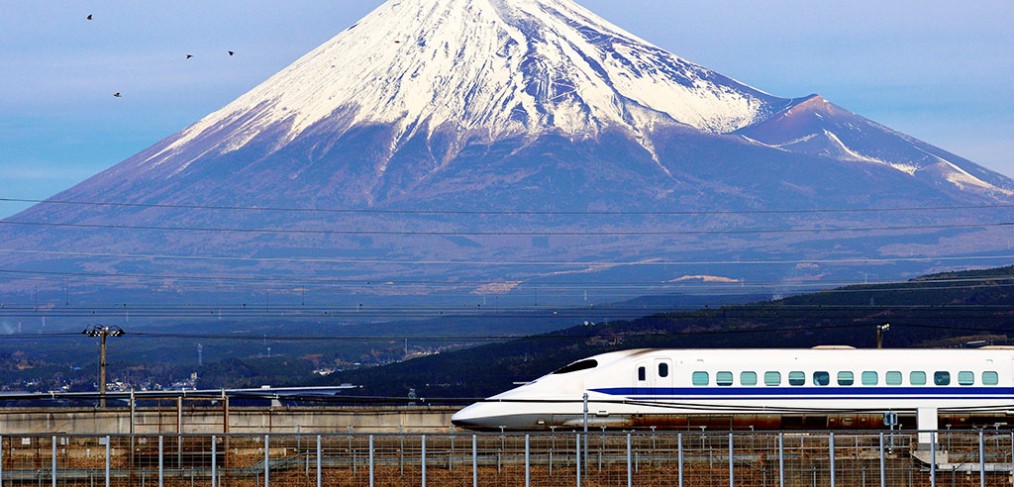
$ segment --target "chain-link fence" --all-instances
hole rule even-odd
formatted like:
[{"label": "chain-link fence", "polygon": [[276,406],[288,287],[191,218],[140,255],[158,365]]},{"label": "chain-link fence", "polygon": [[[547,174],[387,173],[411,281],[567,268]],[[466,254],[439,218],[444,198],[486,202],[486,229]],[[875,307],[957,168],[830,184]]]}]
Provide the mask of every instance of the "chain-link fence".
[{"label": "chain-link fence", "polygon": [[993,486],[1012,485],[1014,432],[995,430],[924,432],[924,438],[937,438],[921,445],[915,432],[721,432],[691,431],[614,432],[602,431],[588,432],[415,435],[334,434],[330,435],[124,435],[120,436],[0,435],[0,486],[174,486],[248,487],[273,485],[302,487],[339,486],[685,486],[689,487],[742,486],[802,487],[845,486]]}]

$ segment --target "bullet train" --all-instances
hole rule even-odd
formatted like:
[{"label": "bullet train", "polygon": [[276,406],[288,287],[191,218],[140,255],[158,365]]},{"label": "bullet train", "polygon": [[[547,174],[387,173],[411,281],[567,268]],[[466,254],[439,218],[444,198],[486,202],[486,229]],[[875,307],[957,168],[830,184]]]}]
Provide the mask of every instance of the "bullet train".
[{"label": "bullet train", "polygon": [[819,347],[812,349],[716,349],[712,350],[642,349],[611,352],[580,360],[524,385],[466,407],[452,416],[453,425],[474,430],[525,430],[597,428],[724,429],[845,429],[901,427],[923,431],[942,429],[1006,425],[1014,409],[1014,347],[989,347],[974,349],[856,349],[849,347]]}]

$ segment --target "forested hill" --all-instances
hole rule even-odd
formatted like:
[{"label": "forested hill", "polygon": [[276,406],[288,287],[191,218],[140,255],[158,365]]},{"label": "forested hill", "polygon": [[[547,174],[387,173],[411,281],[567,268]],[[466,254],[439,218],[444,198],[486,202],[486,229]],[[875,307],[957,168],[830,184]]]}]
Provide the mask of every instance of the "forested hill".
[{"label": "forested hill", "polygon": [[485,397],[510,388],[514,382],[531,380],[582,357],[617,349],[648,347],[694,348],[809,347],[820,345],[848,345],[860,348],[874,348],[877,325],[891,324],[884,336],[884,348],[978,346],[984,344],[1007,344],[1014,333],[1014,266],[1002,268],[925,276],[902,283],[852,286],[773,301],[713,309],[666,314],[594,326],[583,326],[517,340],[432,356],[377,368],[335,374],[331,381],[363,384],[362,395],[404,397],[410,389],[427,398],[460,398]]}]

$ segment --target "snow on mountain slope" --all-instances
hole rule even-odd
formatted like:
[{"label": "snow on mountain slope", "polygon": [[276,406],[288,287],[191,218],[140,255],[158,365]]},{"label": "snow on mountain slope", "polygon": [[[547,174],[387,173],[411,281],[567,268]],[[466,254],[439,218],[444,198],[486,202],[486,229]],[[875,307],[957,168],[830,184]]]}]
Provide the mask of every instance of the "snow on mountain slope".
[{"label": "snow on mountain slope", "polygon": [[957,156],[898,132],[841,108],[818,95],[813,95],[795,101],[783,111],[753,125],[740,129],[735,133],[751,141],[790,152],[824,157],[844,161],[884,165],[930,184],[945,180],[959,190],[991,196],[1009,197],[1014,195],[1010,180]]},{"label": "snow on mountain slope", "polygon": [[336,135],[353,126],[388,123],[397,126],[392,147],[420,131],[429,134],[441,128],[494,140],[556,131],[572,137],[592,137],[605,128],[620,128],[643,140],[646,131],[659,124],[682,124],[715,134],[739,129],[783,108],[787,102],[681,59],[626,32],[568,0],[390,0],[356,24],[229,105],[198,122],[149,159],[154,166],[173,159],[173,154],[199,138],[206,138],[204,154],[221,154],[239,149],[265,132],[279,132],[278,147],[292,140],[312,126],[325,121]]}]

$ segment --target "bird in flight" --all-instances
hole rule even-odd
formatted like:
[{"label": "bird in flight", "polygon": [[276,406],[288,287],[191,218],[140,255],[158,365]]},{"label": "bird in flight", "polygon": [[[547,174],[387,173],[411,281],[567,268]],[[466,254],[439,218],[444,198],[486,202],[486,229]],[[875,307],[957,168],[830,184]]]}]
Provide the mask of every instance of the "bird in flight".
[{"label": "bird in flight", "polygon": [[232,50],[228,51],[229,56],[233,56],[234,55],[234,51],[230,51]]},{"label": "bird in flight", "polygon": [[117,92],[112,96],[117,97],[122,97],[121,92]]},{"label": "bird in flight", "polygon": [[186,57],[186,59],[190,59],[194,57],[193,56],[192,54],[187,54]]},{"label": "bird in flight", "polygon": [[86,17],[89,21],[93,20],[93,16],[94,15],[90,14]]}]

